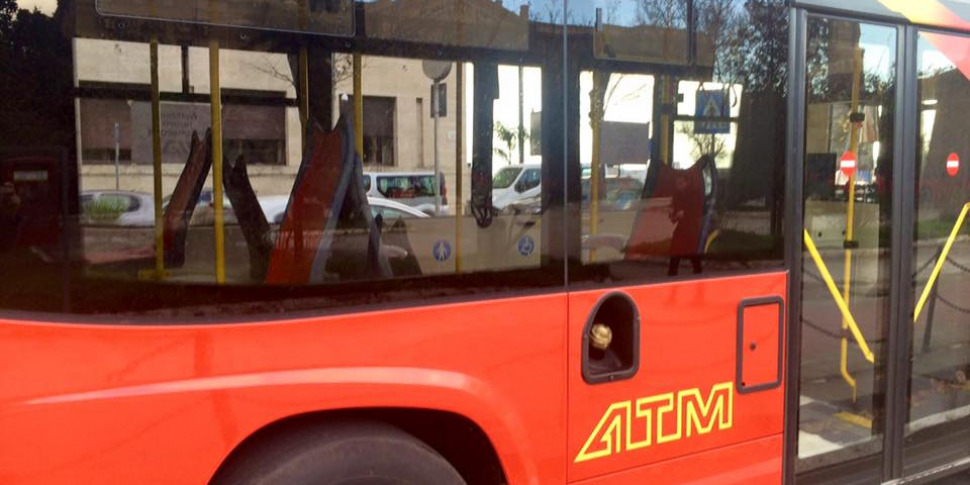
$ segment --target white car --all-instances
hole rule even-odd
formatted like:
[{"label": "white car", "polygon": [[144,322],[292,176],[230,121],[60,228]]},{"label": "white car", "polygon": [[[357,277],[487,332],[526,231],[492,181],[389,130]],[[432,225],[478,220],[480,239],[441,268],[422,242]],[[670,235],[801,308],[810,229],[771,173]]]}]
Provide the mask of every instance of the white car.
[{"label": "white car", "polygon": [[[378,198],[386,199],[415,208],[430,215],[435,212],[434,175],[432,171],[427,172],[364,172],[363,177],[363,184],[365,192],[370,200]],[[444,175],[439,173],[438,181],[441,200],[441,213],[445,215],[448,211],[448,190]]]},{"label": "white car", "polygon": [[[368,197],[368,202],[371,208],[372,215],[376,218],[379,214],[387,223],[397,219],[422,218],[429,218],[428,214],[418,209],[404,204],[380,197]],[[278,224],[282,223],[289,201],[289,196],[265,196],[259,198],[259,203],[268,221],[272,224]]]},{"label": "white car", "polygon": [[83,222],[87,224],[98,225],[129,226],[154,226],[154,200],[152,194],[128,191],[109,191],[90,191],[82,192],[80,196],[80,204]]},{"label": "white car", "polygon": [[492,204],[496,211],[501,211],[511,204],[535,198],[541,194],[541,164],[525,164],[508,166],[501,169],[493,176]]}]

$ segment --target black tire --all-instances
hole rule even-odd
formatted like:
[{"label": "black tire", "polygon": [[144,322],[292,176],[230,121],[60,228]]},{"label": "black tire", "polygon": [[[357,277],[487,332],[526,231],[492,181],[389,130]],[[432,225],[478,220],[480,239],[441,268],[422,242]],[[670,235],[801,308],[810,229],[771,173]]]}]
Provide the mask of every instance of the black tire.
[{"label": "black tire", "polygon": [[461,476],[441,455],[421,441],[395,427],[379,422],[358,421],[308,426],[272,439],[262,440],[235,452],[211,481],[214,485],[466,485]]}]

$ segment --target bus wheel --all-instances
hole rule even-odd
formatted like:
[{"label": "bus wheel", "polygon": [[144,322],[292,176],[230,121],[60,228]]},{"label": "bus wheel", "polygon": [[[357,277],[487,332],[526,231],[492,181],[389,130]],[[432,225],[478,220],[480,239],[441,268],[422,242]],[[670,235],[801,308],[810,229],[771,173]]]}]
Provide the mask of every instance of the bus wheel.
[{"label": "bus wheel", "polygon": [[234,453],[212,480],[212,485],[282,485],[301,484],[340,485],[466,485],[461,476],[441,455],[423,442],[398,428],[379,422],[345,422],[312,426],[260,443],[254,443]]}]

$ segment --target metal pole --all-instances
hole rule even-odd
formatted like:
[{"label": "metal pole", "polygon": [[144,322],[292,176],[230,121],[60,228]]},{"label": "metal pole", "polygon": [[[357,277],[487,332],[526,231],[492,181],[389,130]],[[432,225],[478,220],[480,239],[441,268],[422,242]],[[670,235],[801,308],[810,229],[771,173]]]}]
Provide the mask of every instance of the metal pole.
[{"label": "metal pole", "polygon": [[[843,298],[847,305],[851,305],[851,289],[854,235],[855,200],[854,200],[856,176],[854,171],[849,178],[845,248],[844,279]],[[843,377],[852,389],[853,402],[857,401],[857,382],[850,373],[848,367],[848,338],[849,322],[843,317],[842,327],[843,333],[841,344],[840,370]],[[859,111],[862,68],[862,48],[857,48],[854,54],[852,86],[850,115],[855,115]],[[852,122],[850,126],[850,143],[849,150],[858,158],[858,151],[861,123]]]},{"label": "metal pole", "polygon": [[165,269],[164,246],[164,225],[162,207],[162,159],[160,121],[160,94],[158,64],[158,41],[157,36],[152,36],[150,43],[151,114],[152,118],[153,187],[155,230],[155,279],[164,279]]},{"label": "metal pole", "polygon": [[116,185],[116,190],[120,190],[120,126],[118,122],[115,122],[113,134],[114,138],[115,152],[114,156]]},{"label": "metal pole", "polygon": [[225,283],[226,276],[225,265],[224,215],[223,198],[223,171],[221,97],[220,70],[220,48],[218,39],[214,39],[210,41],[209,57],[210,79],[210,96],[212,131],[213,198],[216,265],[216,283],[221,284]]},{"label": "metal pole", "polygon": [[299,92],[298,96],[299,100],[299,113],[301,125],[301,140],[304,150],[307,142],[306,136],[308,125],[309,115],[308,68],[308,50],[306,45],[301,45],[299,52]]},{"label": "metal pole", "polygon": [[457,65],[456,82],[457,86],[456,91],[455,115],[456,123],[456,182],[455,219],[456,223],[455,248],[455,255],[456,273],[462,273],[462,254],[461,231],[463,212],[463,164],[464,146],[463,142],[464,104],[464,65],[461,61]]},{"label": "metal pole", "polygon": [[[308,50],[307,46],[304,42],[299,48],[298,85],[298,107],[301,125],[301,145],[305,151],[307,141],[306,136],[309,117],[308,84]],[[307,29],[309,16],[309,4],[308,0],[304,0],[300,2],[300,27],[303,31]]]},{"label": "metal pole", "polygon": [[354,53],[352,57],[353,61],[353,80],[354,88],[353,101],[354,115],[355,145],[358,154],[363,161],[364,156],[363,151],[363,103],[362,80],[362,55]]},{"label": "metal pole", "polygon": [[435,217],[441,214],[441,204],[440,183],[438,179],[440,171],[440,162],[438,142],[439,130],[440,100],[440,83],[436,80],[433,84],[433,94],[431,102],[432,107],[434,124],[433,131],[434,177],[433,183],[435,198]]},{"label": "metal pole", "polygon": [[[593,70],[592,78],[591,126],[592,130],[592,149],[590,183],[590,234],[594,236],[598,234],[599,217],[600,181],[601,124],[605,111],[603,90],[607,87],[603,85],[601,74]],[[596,261],[597,252],[595,247],[590,249],[589,262],[592,263]]]},{"label": "metal pole", "polygon": [[[927,324],[924,333],[922,347],[922,353],[928,353],[931,347],[931,343],[936,304],[938,297],[938,285],[933,285],[930,296],[927,317]],[[941,246],[937,252],[935,257],[938,261],[943,255],[943,249]]]},{"label": "metal pole", "polygon": [[521,65],[518,66],[518,131],[519,163],[524,165],[525,159],[525,142],[524,119],[524,67]]}]

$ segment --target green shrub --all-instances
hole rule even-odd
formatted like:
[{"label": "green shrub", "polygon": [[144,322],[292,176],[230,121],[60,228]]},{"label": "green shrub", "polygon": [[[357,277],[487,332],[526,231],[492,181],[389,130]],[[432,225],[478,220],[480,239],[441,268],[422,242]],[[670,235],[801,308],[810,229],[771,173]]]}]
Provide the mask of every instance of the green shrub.
[{"label": "green shrub", "polygon": [[88,220],[92,222],[102,223],[113,222],[117,220],[126,209],[124,202],[116,199],[105,198],[101,198],[86,203],[83,207],[84,216]]}]

